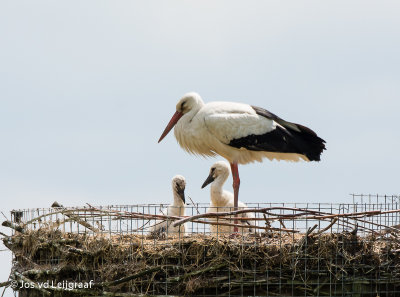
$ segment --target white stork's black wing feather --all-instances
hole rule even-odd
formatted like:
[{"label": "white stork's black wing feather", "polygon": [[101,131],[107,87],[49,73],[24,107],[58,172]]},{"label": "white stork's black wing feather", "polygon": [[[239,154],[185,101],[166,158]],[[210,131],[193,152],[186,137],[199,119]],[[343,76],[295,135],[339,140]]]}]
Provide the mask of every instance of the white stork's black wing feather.
[{"label": "white stork's black wing feather", "polygon": [[258,107],[252,106],[255,112],[259,115],[274,121],[278,123],[275,129],[266,133],[257,135],[255,134],[248,135],[244,137],[232,139],[228,145],[238,148],[242,147],[250,150],[286,153],[292,153],[301,154],[307,157],[311,161],[320,161],[320,156],[323,150],[325,150],[325,141],[316,135],[317,134],[309,128],[302,125],[285,121],[274,114],[264,109]]}]

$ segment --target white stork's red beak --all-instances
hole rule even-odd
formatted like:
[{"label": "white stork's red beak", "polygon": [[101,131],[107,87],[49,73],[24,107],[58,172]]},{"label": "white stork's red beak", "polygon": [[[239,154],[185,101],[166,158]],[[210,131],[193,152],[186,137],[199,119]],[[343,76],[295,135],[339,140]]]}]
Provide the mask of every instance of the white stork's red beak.
[{"label": "white stork's red beak", "polygon": [[162,139],[166,136],[179,120],[183,115],[183,113],[176,111],[174,115],[172,117],[170,121],[166,127],[159,140],[158,139],[158,143],[162,141]]}]

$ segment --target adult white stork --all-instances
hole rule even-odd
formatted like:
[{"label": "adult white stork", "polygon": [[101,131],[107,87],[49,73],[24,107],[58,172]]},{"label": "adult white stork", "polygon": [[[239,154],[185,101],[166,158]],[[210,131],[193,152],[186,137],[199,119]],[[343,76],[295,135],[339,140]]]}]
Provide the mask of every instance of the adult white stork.
[{"label": "adult white stork", "polygon": [[206,156],[212,156],[218,154],[227,159],[230,163],[233,179],[235,209],[237,207],[240,182],[238,170],[238,165],[256,161],[261,162],[264,157],[271,159],[293,161],[303,160],[308,161],[320,161],[320,156],[325,147],[325,141],[319,137],[315,132],[304,126],[286,121],[264,109],[246,104],[230,102],[212,102],[205,104],[199,94],[192,92],[184,95],[178,102],[176,106],[176,111],[158,141],[159,143],[175,125],[174,134],[181,147],[190,153]]}]

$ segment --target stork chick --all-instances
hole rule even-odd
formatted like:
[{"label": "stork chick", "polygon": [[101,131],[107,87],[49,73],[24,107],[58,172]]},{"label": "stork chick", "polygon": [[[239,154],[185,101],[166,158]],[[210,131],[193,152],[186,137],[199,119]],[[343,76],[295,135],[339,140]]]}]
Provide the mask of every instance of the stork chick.
[{"label": "stork chick", "polygon": [[[229,212],[234,210],[234,195],[230,192],[223,190],[223,186],[230,174],[229,164],[224,161],[219,161],[212,165],[209,175],[203,184],[202,188],[206,187],[207,185],[211,183],[210,196],[211,197],[210,206],[207,211],[207,213],[222,212]],[[211,233],[222,233],[231,234],[234,230],[234,226],[212,225],[209,226]],[[250,219],[254,217],[252,213],[239,214],[238,217],[246,218]],[[238,203],[238,209],[246,209],[247,205],[240,201]],[[224,219],[220,217],[218,221],[220,223],[233,223],[233,221]],[[244,233],[251,232],[251,228],[239,228],[239,231]],[[240,220],[239,224],[247,225],[251,224],[248,221]],[[209,222],[216,222],[217,218],[209,218]]]},{"label": "stork chick", "polygon": [[[173,203],[168,206],[160,211],[159,215],[175,216],[179,216],[181,217],[185,215],[185,195],[184,193],[186,185],[186,182],[184,177],[180,175],[175,175],[172,180]],[[155,224],[150,228],[150,237],[158,237],[173,234],[180,234],[184,235],[185,231],[185,227],[184,224],[176,227],[172,227],[173,220],[167,219],[168,220],[163,220],[159,219],[161,220],[156,220]]]}]

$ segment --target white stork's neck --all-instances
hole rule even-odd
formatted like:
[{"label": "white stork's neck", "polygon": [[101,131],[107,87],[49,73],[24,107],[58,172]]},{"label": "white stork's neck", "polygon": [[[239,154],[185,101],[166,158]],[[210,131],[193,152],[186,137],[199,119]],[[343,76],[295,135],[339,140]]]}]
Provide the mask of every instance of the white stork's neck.
[{"label": "white stork's neck", "polygon": [[184,206],[184,203],[182,199],[176,191],[174,189],[173,194],[174,201],[173,202],[173,206],[180,207]]},{"label": "white stork's neck", "polygon": [[182,199],[176,191],[174,189],[173,193],[174,199],[171,212],[172,212],[172,214],[180,216],[184,216],[185,214],[185,205]]},{"label": "white stork's neck", "polygon": [[199,121],[193,120],[205,104],[200,98],[193,98],[190,102],[190,108],[179,120],[175,126],[174,133],[175,137],[182,148],[183,147],[186,151],[200,153],[203,153],[204,150],[206,153],[208,148],[200,148],[198,143],[200,140],[200,144],[203,144],[201,137],[199,137],[199,130],[203,126],[199,126]]},{"label": "white stork's neck", "polygon": [[211,185],[210,192],[211,199],[211,203],[215,206],[221,206],[225,205],[226,201],[224,200],[226,200],[223,194],[224,193],[223,186],[226,181],[227,180],[229,175],[229,170],[228,172],[224,172],[218,175]]}]

